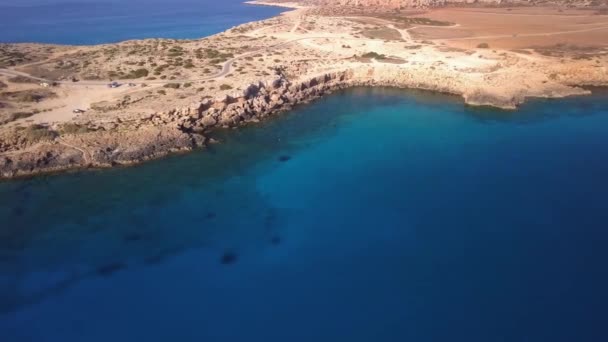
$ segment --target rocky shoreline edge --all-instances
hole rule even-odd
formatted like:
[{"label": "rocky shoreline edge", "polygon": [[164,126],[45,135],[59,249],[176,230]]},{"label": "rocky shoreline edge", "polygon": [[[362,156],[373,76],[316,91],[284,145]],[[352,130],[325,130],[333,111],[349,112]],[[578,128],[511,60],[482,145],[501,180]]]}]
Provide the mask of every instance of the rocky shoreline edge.
[{"label": "rocky shoreline edge", "polygon": [[111,123],[83,128],[84,133],[53,136],[31,148],[6,153],[0,157],[0,177],[5,179],[71,170],[132,165],[176,153],[204,147],[215,141],[206,137],[208,131],[219,128],[234,128],[244,125],[258,122],[276,114],[290,110],[296,105],[309,102],[334,91],[354,87],[372,87],[376,86],[428,90],[445,93],[462,95],[466,104],[490,106],[510,110],[514,109],[528,97],[559,97],[589,94],[589,90],[576,87],[560,86],[549,87],[537,93],[524,93],[512,95],[502,95],[477,89],[463,93],[455,82],[420,82],[416,77],[398,74],[390,68],[383,70],[372,67],[328,73],[312,77],[304,81],[291,82],[279,74],[273,82],[251,84],[239,95],[227,96],[220,100],[206,100],[195,106],[179,108],[166,112],[159,112],[131,123]]}]

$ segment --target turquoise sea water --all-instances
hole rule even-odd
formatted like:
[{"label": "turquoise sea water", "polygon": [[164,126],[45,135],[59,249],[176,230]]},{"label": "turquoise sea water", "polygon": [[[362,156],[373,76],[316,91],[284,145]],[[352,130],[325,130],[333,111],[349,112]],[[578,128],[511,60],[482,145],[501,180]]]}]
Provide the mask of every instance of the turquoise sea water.
[{"label": "turquoise sea water", "polygon": [[222,1],[206,0],[130,0],[126,1],[114,0],[88,0],[84,1],[46,0],[0,0],[0,42],[32,42],[66,44],[92,44],[109,43],[132,39],[159,38],[194,39],[218,33],[239,24],[268,18],[283,12],[284,8],[264,6],[243,5],[243,0],[226,0]]},{"label": "turquoise sea water", "polygon": [[206,150],[160,160],[131,168],[73,173],[0,183],[0,329],[3,341],[552,341],[607,341],[608,179],[608,93],[558,100],[533,100],[516,113],[466,108],[459,98],[420,92],[383,89],[354,89],[340,92],[272,120],[241,130],[215,133],[222,143]]}]

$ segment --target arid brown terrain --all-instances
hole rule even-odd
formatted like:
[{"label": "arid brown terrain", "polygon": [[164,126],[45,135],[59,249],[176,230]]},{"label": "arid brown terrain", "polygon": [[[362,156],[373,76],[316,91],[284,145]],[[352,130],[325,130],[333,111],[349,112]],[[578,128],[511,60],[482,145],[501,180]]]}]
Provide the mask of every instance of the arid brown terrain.
[{"label": "arid brown terrain", "polygon": [[[391,9],[430,8],[452,6],[483,6],[502,7],[525,6],[543,6],[566,7],[593,7],[608,6],[608,1],[604,0],[501,0],[298,0],[297,4],[315,7],[319,7],[338,6],[348,8],[380,8]],[[293,3],[294,0],[273,0],[272,3]]]},{"label": "arid brown terrain", "polygon": [[275,18],[241,25],[220,34],[196,40],[151,39],[93,46],[63,46],[32,44],[0,44],[0,175],[7,177],[69,169],[130,164],[207,144],[207,132],[212,129],[250,124],[337,89],[354,86],[387,86],[428,89],[462,95],[466,103],[514,109],[528,97],[556,97],[588,94],[581,86],[608,86],[608,13],[601,2],[575,8],[568,5],[544,7],[501,4],[497,7],[472,6],[428,8],[434,6],[378,6],[371,8],[361,2],[353,6],[332,1],[321,7],[312,2],[280,4],[295,9]]}]

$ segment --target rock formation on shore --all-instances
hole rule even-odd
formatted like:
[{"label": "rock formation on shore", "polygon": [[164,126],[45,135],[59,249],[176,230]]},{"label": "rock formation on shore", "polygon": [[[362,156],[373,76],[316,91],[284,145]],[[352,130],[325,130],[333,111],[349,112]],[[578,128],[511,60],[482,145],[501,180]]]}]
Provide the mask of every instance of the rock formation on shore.
[{"label": "rock formation on shore", "polygon": [[364,68],[324,74],[296,83],[280,77],[268,84],[262,83],[249,85],[240,96],[227,96],[219,101],[203,100],[198,106],[178,108],[165,112],[158,112],[139,121],[137,130],[133,132],[118,132],[109,127],[99,127],[88,133],[67,135],[61,138],[39,144],[38,148],[21,153],[0,157],[0,176],[11,177],[38,173],[90,167],[109,167],[117,165],[127,165],[164,156],[171,152],[186,151],[205,145],[206,139],[202,132],[219,127],[234,127],[262,120],[272,115],[291,109],[294,105],[305,103],[337,90],[357,86],[380,86],[424,89],[463,95],[469,104],[488,105],[510,109],[523,102],[526,96],[552,97],[587,94],[586,90],[556,84],[536,93],[505,93],[499,88],[481,88],[462,93],[461,80],[444,78],[439,75],[422,78],[390,66]]}]

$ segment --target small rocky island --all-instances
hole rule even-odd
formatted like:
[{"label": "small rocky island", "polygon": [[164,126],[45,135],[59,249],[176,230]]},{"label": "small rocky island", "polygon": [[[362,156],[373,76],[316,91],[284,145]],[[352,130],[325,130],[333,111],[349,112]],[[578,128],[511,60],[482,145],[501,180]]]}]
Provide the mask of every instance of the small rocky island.
[{"label": "small rocky island", "polygon": [[251,124],[339,89],[356,86],[384,86],[425,89],[461,95],[467,104],[490,106],[512,110],[530,97],[558,97],[589,94],[588,86],[608,86],[608,6],[606,2],[544,2],[541,8],[533,2],[488,1],[471,4],[430,1],[413,2],[408,0],[365,1],[309,0],[298,3],[277,1],[256,4],[286,6],[292,9],[275,18],[241,25],[219,34],[196,40],[149,39],[93,46],[68,46],[33,44],[0,44],[0,176],[4,178],[73,169],[133,164],[172,153],[202,147],[213,141],[207,137],[210,130]]}]

